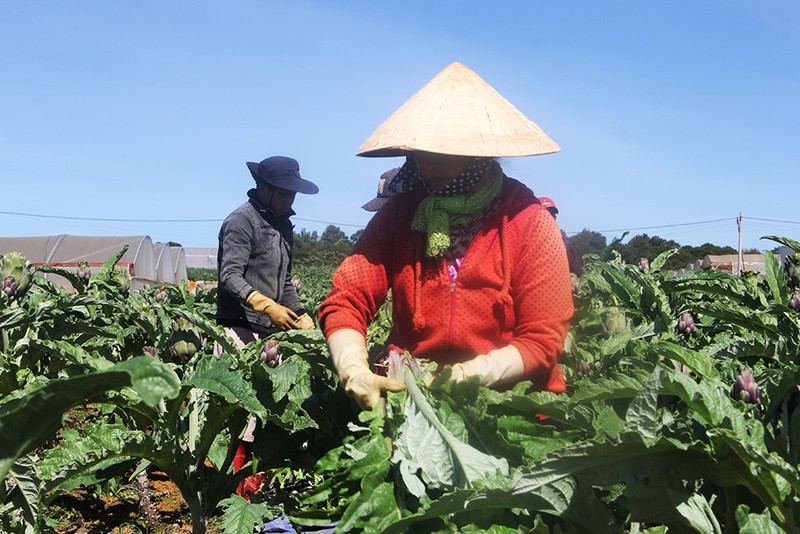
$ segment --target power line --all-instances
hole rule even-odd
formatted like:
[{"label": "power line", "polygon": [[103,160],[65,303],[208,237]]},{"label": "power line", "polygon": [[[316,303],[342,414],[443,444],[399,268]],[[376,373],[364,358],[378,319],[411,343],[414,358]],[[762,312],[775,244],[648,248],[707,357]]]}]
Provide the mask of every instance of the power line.
[{"label": "power line", "polygon": [[[208,223],[212,222],[221,223],[224,219],[134,219],[79,217],[24,213],[20,212],[0,211],[0,214],[48,219],[70,220],[100,222],[139,223]],[[738,219],[734,217],[702,221],[652,226],[623,228],[600,230],[592,230],[599,233],[609,233],[631,231],[659,229],[693,226],[723,222],[733,222]],[[310,219],[294,217],[293,220],[308,222],[360,228],[364,228],[364,225]],[[800,221],[791,221],[751,217],[743,217],[743,219],[775,223],[790,224],[800,224]],[[565,232],[569,234],[576,234],[581,232]]]},{"label": "power line", "polygon": [[[725,222],[732,222],[736,221],[736,218],[726,218],[720,219],[702,221],[685,223],[681,223],[664,225],[643,227],[637,227],[601,230],[593,230],[594,232],[601,233],[608,233],[641,230],[645,230],[669,228],[692,226],[714,223]],[[581,232],[566,232],[569,234],[576,234]]]},{"label": "power line", "polygon": [[749,217],[743,217],[743,219],[759,221],[788,224],[800,224],[800,222],[796,221],[790,221],[770,219],[763,218]]},{"label": "power line", "polygon": [[[69,220],[100,222],[139,223],[206,223],[213,222],[220,223],[225,219],[133,219],[111,218],[102,218],[62,216],[3,211],[0,211],[0,214],[48,219]],[[360,225],[308,219],[293,217],[294,220],[326,224],[364,228],[364,225]]]},{"label": "power line", "polygon": [[50,219],[73,220],[103,222],[136,222],[159,223],[187,223],[210,222],[221,222],[223,219],[131,219],[109,218],[96,218],[84,217],[62,216],[22,213],[16,212],[0,211],[0,214]]}]

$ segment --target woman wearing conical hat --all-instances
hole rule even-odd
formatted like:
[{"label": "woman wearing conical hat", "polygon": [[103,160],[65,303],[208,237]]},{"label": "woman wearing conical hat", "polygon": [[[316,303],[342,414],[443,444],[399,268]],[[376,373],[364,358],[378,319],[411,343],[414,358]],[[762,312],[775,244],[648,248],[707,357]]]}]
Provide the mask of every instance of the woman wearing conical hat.
[{"label": "woman wearing conical hat", "polygon": [[477,375],[485,386],[500,388],[529,379],[538,390],[565,391],[564,377],[557,365],[573,311],[568,265],[562,237],[554,219],[524,184],[506,176],[495,158],[546,154],[560,150],[557,144],[475,73],[457,62],[444,69],[388,118],[361,146],[357,155],[369,157],[406,157],[395,181],[402,184],[402,193],[393,195],[373,217],[355,247],[334,274],[332,289],[320,307],[319,318],[335,367],[346,392],[365,410],[374,407],[384,390],[399,391],[403,384],[371,372],[366,345],[366,328],[391,289],[393,302],[393,328],[386,343],[439,363],[439,370],[450,364],[454,380]]}]

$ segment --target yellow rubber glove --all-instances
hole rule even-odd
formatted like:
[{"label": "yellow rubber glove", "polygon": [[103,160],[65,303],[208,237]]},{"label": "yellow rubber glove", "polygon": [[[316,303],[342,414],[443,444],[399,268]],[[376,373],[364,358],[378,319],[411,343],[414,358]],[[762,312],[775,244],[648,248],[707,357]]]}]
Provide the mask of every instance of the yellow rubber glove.
[{"label": "yellow rubber glove", "polygon": [[452,380],[461,381],[470,376],[481,375],[481,385],[488,387],[504,386],[518,382],[524,378],[524,366],[521,354],[515,346],[510,345],[494,350],[484,355],[479,355],[472,359],[452,366]]},{"label": "yellow rubber glove", "polygon": [[305,313],[299,317],[296,328],[303,330],[311,330],[315,329],[315,325],[313,320],[308,313]]},{"label": "yellow rubber glove", "polygon": [[327,340],[333,365],[347,394],[355,400],[361,409],[372,409],[378,402],[384,391],[398,392],[405,389],[404,384],[392,379],[374,374],[369,368],[365,337],[357,331],[352,329],[342,329],[333,333]]},{"label": "yellow rubber glove", "polygon": [[274,325],[283,330],[293,329],[298,328],[297,323],[299,318],[295,312],[288,308],[279,304],[258,291],[253,291],[248,297],[246,301],[247,305],[255,311],[266,314]]}]

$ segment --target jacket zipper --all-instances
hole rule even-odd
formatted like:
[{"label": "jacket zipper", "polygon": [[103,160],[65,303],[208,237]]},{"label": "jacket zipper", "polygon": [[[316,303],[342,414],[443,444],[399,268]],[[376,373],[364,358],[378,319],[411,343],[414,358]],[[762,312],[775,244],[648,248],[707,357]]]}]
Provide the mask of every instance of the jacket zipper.
[{"label": "jacket zipper", "polygon": [[455,283],[450,277],[448,267],[448,263],[446,259],[444,259],[445,275],[449,283],[450,309],[448,331],[448,345],[452,347],[453,343],[455,322],[455,293],[457,278]]}]

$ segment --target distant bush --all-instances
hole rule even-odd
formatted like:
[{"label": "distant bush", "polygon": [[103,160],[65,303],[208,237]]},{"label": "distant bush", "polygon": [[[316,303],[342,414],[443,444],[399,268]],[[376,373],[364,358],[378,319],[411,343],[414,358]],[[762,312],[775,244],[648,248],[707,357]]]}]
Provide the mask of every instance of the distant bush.
[{"label": "distant bush", "polygon": [[216,269],[204,268],[187,267],[187,277],[192,280],[198,281],[199,280],[209,280],[218,281],[218,272]]}]

